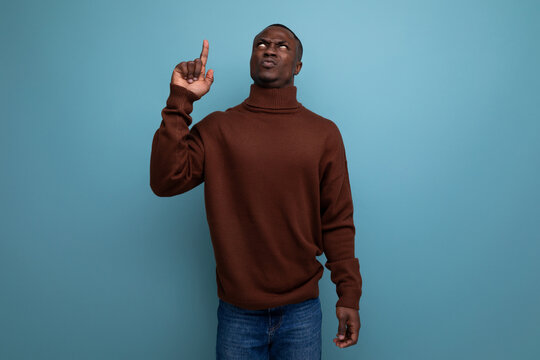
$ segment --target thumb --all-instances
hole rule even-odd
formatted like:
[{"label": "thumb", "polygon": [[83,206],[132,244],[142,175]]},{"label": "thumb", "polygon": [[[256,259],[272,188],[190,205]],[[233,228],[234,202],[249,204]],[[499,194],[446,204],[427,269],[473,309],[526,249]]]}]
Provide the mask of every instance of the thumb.
[{"label": "thumb", "polygon": [[345,338],[346,332],[346,327],[347,329],[346,322],[346,318],[344,317],[340,317],[339,320],[338,330],[338,334],[337,335],[340,340],[342,340]]},{"label": "thumb", "polygon": [[214,73],[213,69],[209,69],[207,72],[205,79],[206,83],[207,81],[208,85],[211,85],[213,83],[214,79]]}]

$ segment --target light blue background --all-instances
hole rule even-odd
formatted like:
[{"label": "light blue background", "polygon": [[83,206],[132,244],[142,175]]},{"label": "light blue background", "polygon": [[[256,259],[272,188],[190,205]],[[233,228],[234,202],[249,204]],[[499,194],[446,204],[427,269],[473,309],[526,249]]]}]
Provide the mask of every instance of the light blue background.
[{"label": "light blue background", "polygon": [[337,331],[335,288],[326,269],[320,285],[323,314],[323,359],[540,359],[540,109],[540,3],[536,1],[306,1],[236,2],[206,1],[93,1],[14,1],[1,4],[1,130],[0,359],[214,359],[217,299],[214,258],[205,216],[202,186],[174,198],[158,198],[149,188],[149,164],[152,136],[160,124],[172,70],[177,63],[199,57],[203,39],[209,39],[210,48],[207,69],[215,69],[215,81],[209,94],[195,104],[194,123],[211,112],[239,104],[250,92],[249,60],[253,36],[274,21],[291,27],[304,43],[303,68],[295,80],[299,100],[310,109],[337,122],[345,141],[355,208],[356,248],[364,283],[360,314],[362,323],[358,345],[340,350],[331,341]]}]

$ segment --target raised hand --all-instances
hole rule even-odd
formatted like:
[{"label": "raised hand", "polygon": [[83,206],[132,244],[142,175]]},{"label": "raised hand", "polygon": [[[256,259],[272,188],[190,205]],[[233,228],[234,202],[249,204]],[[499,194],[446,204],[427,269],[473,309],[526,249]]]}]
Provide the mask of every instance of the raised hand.
[{"label": "raised hand", "polygon": [[192,61],[185,61],[180,63],[174,68],[172,76],[171,83],[181,86],[191,91],[200,97],[204,95],[209,91],[214,79],[214,73],[212,69],[209,69],[205,75],[206,61],[207,63],[209,45],[208,40],[203,40],[203,46],[200,57],[195,59]]}]

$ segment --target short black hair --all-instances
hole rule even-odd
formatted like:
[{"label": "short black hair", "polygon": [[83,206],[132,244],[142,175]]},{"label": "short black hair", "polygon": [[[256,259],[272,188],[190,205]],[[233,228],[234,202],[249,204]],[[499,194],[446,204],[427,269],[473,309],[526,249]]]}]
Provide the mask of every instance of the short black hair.
[{"label": "short black hair", "polygon": [[297,49],[296,53],[297,61],[301,61],[302,56],[303,52],[303,48],[302,44],[300,40],[292,30],[286,26],[282,24],[275,23],[275,24],[268,25],[268,26],[263,29],[264,30],[272,26],[278,26],[287,29],[292,34],[295,39],[297,43]]}]

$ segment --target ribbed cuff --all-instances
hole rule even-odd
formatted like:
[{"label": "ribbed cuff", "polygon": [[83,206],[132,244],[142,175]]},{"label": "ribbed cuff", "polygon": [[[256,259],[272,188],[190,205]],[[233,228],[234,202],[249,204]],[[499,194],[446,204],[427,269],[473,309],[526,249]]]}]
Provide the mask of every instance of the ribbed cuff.
[{"label": "ribbed cuff", "polygon": [[358,290],[354,288],[349,288],[351,289],[343,289],[343,294],[341,295],[336,303],[336,307],[340,306],[343,307],[351,308],[357,310],[359,310],[359,302],[361,295],[361,290]]},{"label": "ribbed cuff", "polygon": [[193,92],[179,85],[174,84],[170,82],[170,94],[167,100],[167,107],[176,108],[181,108],[182,104],[187,101],[191,103],[191,104],[195,101],[201,98]]},{"label": "ribbed cuff", "polygon": [[331,281],[336,284],[336,291],[338,296],[338,300],[335,306],[342,306],[359,310],[359,302],[362,292],[362,278],[359,269],[359,265],[358,258],[351,258],[347,259],[339,260],[331,262],[327,261],[325,265],[331,272]]}]

